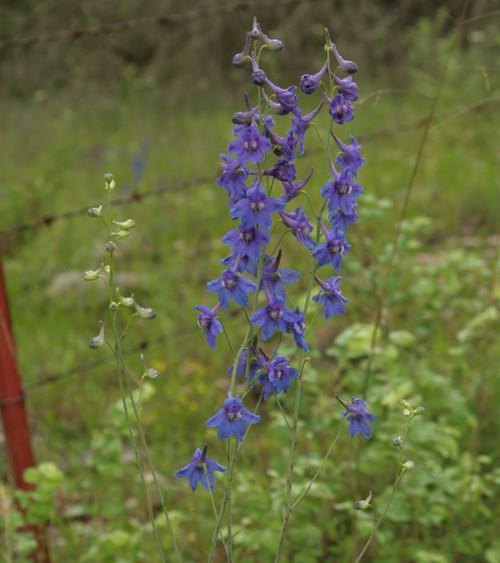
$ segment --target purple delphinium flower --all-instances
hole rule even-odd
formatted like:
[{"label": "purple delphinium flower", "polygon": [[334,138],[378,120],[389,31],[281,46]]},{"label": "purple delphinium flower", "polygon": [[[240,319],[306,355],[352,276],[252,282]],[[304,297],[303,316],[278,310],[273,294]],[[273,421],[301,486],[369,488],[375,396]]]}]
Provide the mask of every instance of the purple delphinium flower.
[{"label": "purple delphinium flower", "polygon": [[238,267],[239,259],[238,257],[232,267],[224,271],[220,278],[207,283],[207,289],[211,292],[217,292],[222,309],[227,309],[230,298],[237,304],[243,307],[247,307],[249,303],[248,293],[255,291],[257,287],[256,283],[238,274]]},{"label": "purple delphinium flower", "polygon": [[321,79],[327,68],[328,64],[328,58],[319,72],[313,75],[307,74],[302,75],[300,79],[300,87],[303,92],[307,94],[312,94],[318,87],[320,83]]},{"label": "purple delphinium flower", "polygon": [[215,487],[215,477],[213,471],[226,472],[227,468],[222,466],[213,459],[206,456],[207,448],[206,443],[203,452],[198,447],[194,453],[192,461],[188,465],[174,473],[174,477],[182,478],[189,477],[189,483],[193,491],[195,491],[199,481],[208,491],[209,485],[212,492]]},{"label": "purple delphinium flower", "polygon": [[299,143],[300,151],[299,155],[303,155],[304,151],[304,137],[305,133],[308,128],[311,121],[315,117],[322,107],[324,103],[324,99],[322,99],[320,103],[313,111],[306,115],[307,116],[302,117],[302,113],[300,108],[296,107],[293,111],[295,118],[291,118],[292,124],[291,130],[296,137]]},{"label": "purple delphinium flower", "polygon": [[330,167],[335,180],[326,183],[321,189],[321,196],[328,201],[328,209],[331,215],[340,207],[346,215],[353,212],[357,197],[363,193],[363,188],[352,180],[352,171],[348,168],[343,168],[339,174],[330,160]]},{"label": "purple delphinium flower", "polygon": [[285,301],[280,298],[273,297],[268,288],[264,285],[264,290],[268,301],[267,305],[258,309],[251,315],[250,319],[251,325],[262,326],[261,333],[263,340],[268,340],[273,334],[276,328],[282,332],[288,332],[288,323],[295,322],[295,317],[293,312],[289,308],[285,306]]},{"label": "purple delphinium flower", "polygon": [[286,394],[291,385],[291,380],[296,378],[298,374],[298,370],[289,366],[289,359],[278,355],[269,360],[262,362],[262,370],[257,380],[262,384],[262,394],[265,400],[267,400],[270,394],[274,392],[277,396],[281,391]]},{"label": "purple delphinium flower", "polygon": [[346,231],[349,225],[357,221],[358,217],[356,210],[358,206],[358,203],[355,203],[351,213],[345,214],[341,209],[336,211],[331,220],[331,228],[334,229]]},{"label": "purple delphinium flower", "polygon": [[283,182],[283,191],[281,195],[281,199],[286,203],[293,199],[298,195],[300,191],[309,180],[314,172],[314,166],[307,176],[302,180],[295,183],[287,182]]},{"label": "purple delphinium flower", "polygon": [[242,402],[238,396],[234,398],[228,394],[228,398],[224,400],[223,407],[215,415],[206,421],[206,426],[214,428],[218,426],[218,435],[219,439],[228,438],[232,433],[238,441],[242,442],[246,429],[246,424],[255,424],[260,420],[260,416],[252,413],[242,406]]},{"label": "purple delphinium flower", "polygon": [[353,74],[357,72],[357,66],[354,61],[346,60],[341,57],[334,43],[331,43],[332,48],[336,59],[342,71],[347,74]]},{"label": "purple delphinium flower", "polygon": [[319,218],[319,223],[325,236],[326,241],[318,245],[312,252],[312,256],[318,260],[318,267],[331,263],[335,271],[339,271],[342,260],[342,256],[347,253],[351,246],[345,239],[345,233],[335,229],[328,231]]},{"label": "purple delphinium flower", "polygon": [[281,157],[285,160],[290,161],[294,159],[295,157],[296,146],[298,141],[294,137],[292,131],[289,131],[286,139],[280,136],[274,132],[270,126],[268,126],[266,122],[265,131],[272,143],[273,147],[273,151],[277,156]]},{"label": "purple delphinium flower", "polygon": [[307,249],[312,250],[316,245],[316,243],[309,234],[314,231],[314,226],[310,224],[310,219],[306,216],[302,207],[298,207],[291,213],[283,211],[280,214],[285,224],[292,229],[294,235],[299,242],[303,242]]},{"label": "purple delphinium flower", "polygon": [[305,330],[306,326],[305,319],[305,314],[297,307],[293,313],[293,321],[288,323],[287,333],[291,333],[294,337],[295,342],[297,346],[302,349],[307,353],[309,352],[309,347],[307,342],[305,339]]},{"label": "purple delphinium flower", "polygon": [[365,163],[365,159],[360,154],[360,149],[363,147],[358,142],[356,138],[351,135],[350,136],[352,143],[351,145],[345,145],[332,131],[331,133],[339,147],[343,152],[337,156],[336,163],[338,165],[342,168],[349,168],[353,176],[356,177],[360,167]]},{"label": "purple delphinium flower", "polygon": [[[261,365],[259,361],[260,356],[256,354],[254,347],[252,345],[250,354],[250,358],[248,361],[248,348],[245,348],[242,352],[239,359],[236,370],[236,375],[242,375],[245,379],[247,368],[247,360],[249,363],[249,369],[248,376],[249,382],[252,382],[258,370],[260,369]],[[227,371],[228,375],[232,375],[234,364],[229,367]]]},{"label": "purple delphinium flower", "polygon": [[230,201],[230,205],[234,205],[238,200],[245,196],[247,186],[245,182],[250,171],[247,167],[242,166],[232,157],[222,154],[219,156],[226,162],[221,162],[221,167],[223,168],[223,172],[217,180],[216,184],[225,188],[231,197]]},{"label": "purple delphinium flower", "polygon": [[352,121],[354,117],[353,109],[354,109],[352,105],[342,94],[338,94],[330,100],[324,93],[324,95],[329,104],[329,112],[335,122],[339,124],[342,124],[346,122]]},{"label": "purple delphinium flower", "polygon": [[216,349],[216,337],[223,329],[221,322],[216,317],[217,314],[221,307],[221,303],[219,303],[212,309],[204,305],[200,305],[192,308],[201,312],[195,314],[198,320],[198,324],[203,330],[207,337],[207,342],[212,349]]},{"label": "purple delphinium flower", "polygon": [[231,208],[230,213],[233,218],[241,218],[241,226],[244,228],[249,228],[257,225],[266,231],[270,230],[272,222],[272,213],[281,211],[286,206],[284,202],[272,197],[267,197],[264,189],[258,181],[246,192],[246,197],[240,200]]},{"label": "purple delphinium flower", "polygon": [[329,277],[325,282],[314,276],[316,281],[320,286],[322,288],[320,292],[312,297],[314,302],[323,304],[323,310],[325,319],[327,320],[331,318],[336,314],[344,315],[346,309],[347,299],[341,293],[342,277]]},{"label": "purple delphinium flower", "polygon": [[357,84],[353,80],[351,75],[343,79],[341,79],[334,75],[335,84],[339,87],[341,93],[345,99],[351,102],[356,101],[359,97]]},{"label": "purple delphinium flower", "polygon": [[270,235],[261,229],[256,229],[253,225],[249,228],[245,228],[240,225],[238,228],[230,231],[223,236],[222,241],[225,244],[233,247],[232,257],[233,255],[235,260],[239,254],[242,258],[247,257],[254,263],[257,263],[262,251],[262,247],[266,246],[270,240]]},{"label": "purple delphinium flower", "polygon": [[361,432],[366,439],[371,438],[371,430],[367,422],[368,421],[373,421],[376,419],[376,415],[367,411],[366,408],[366,403],[363,399],[352,397],[352,401],[350,405],[335,395],[336,397],[347,410],[342,413],[344,417],[350,415],[349,421],[350,421],[349,433],[352,438]]},{"label": "purple delphinium flower", "polygon": [[281,249],[280,249],[275,261],[271,255],[265,255],[260,284],[260,291],[266,286],[273,297],[284,299],[286,302],[287,297],[284,285],[296,282],[300,276],[299,272],[289,269],[280,269],[279,266],[281,258]]},{"label": "purple delphinium flower", "polygon": [[272,83],[267,77],[265,83],[269,86],[276,96],[277,101],[283,110],[284,113],[288,113],[294,109],[298,103],[298,98],[294,91],[296,90],[296,86],[291,86],[286,89],[281,88]]},{"label": "purple delphinium flower", "polygon": [[264,171],[264,175],[271,176],[283,182],[287,182],[292,183],[296,176],[296,169],[295,165],[285,159],[281,159],[276,163],[272,169]]},{"label": "purple delphinium flower", "polygon": [[235,125],[234,130],[234,135],[242,137],[233,141],[228,145],[228,152],[232,154],[236,154],[238,163],[242,165],[251,161],[257,163],[263,160],[264,152],[270,150],[271,146],[271,142],[267,137],[261,136],[257,128],[251,125]]}]

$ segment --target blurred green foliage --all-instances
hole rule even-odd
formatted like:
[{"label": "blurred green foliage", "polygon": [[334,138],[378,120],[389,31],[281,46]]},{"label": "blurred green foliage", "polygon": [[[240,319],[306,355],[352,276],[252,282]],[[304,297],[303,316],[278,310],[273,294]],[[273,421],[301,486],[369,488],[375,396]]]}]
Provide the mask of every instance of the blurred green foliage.
[{"label": "blurred green foliage", "polygon": [[[240,14],[178,27],[167,34],[160,28],[0,53],[5,101],[1,131],[0,214],[3,228],[46,215],[100,203],[104,200],[103,173],[113,172],[120,196],[151,189],[205,175],[214,180],[121,207],[123,218],[134,217],[137,226],[117,257],[121,291],[134,291],[139,302],[156,310],[155,322],[134,326],[128,346],[161,336],[165,339],[147,346],[147,363],[162,373],[143,397],[141,414],[185,561],[204,561],[214,525],[210,500],[203,489],[194,494],[172,474],[189,461],[195,448],[208,441],[211,454],[223,463],[223,447],[203,424],[221,402],[230,356],[209,349],[201,332],[196,329],[192,307],[207,300],[205,283],[214,278],[226,249],[219,240],[230,226],[225,192],[214,185],[220,170],[218,157],[231,139],[231,114],[242,109],[241,85],[247,86],[247,71],[225,70],[233,52],[240,50],[249,18]],[[385,300],[369,385],[369,410],[377,413],[372,439],[361,444],[344,434],[314,487],[292,515],[285,561],[351,561],[371,532],[374,517],[352,507],[371,490],[379,513],[390,493],[399,456],[391,442],[403,431],[400,397],[427,409],[410,430],[408,454],[417,467],[403,478],[400,491],[365,560],[386,562],[500,561],[498,497],[500,485],[497,406],[500,395],[498,240],[500,188],[498,182],[498,26],[492,19],[468,25],[452,57],[402,230]],[[35,504],[42,519],[48,518],[53,561],[154,561],[153,543],[122,415],[112,362],[37,387],[35,382],[107,354],[88,350],[88,340],[96,334],[105,302],[98,285],[81,281],[83,271],[99,267],[104,252],[100,232],[93,220],[83,215],[2,239],[5,270],[20,367],[29,391],[27,401],[39,467],[30,474],[43,485]],[[297,57],[294,68],[274,68],[272,77],[280,83],[316,69],[303,45],[321,46],[323,25],[329,25],[343,54],[374,71],[359,75],[361,95],[350,132],[362,140],[367,164],[359,174],[365,190],[344,268],[343,293],[350,299],[346,318],[314,324],[316,346],[306,369],[294,491],[298,496],[315,472],[343,417],[333,395],[359,395],[364,383],[372,330],[396,226],[421,135],[421,120],[427,115],[449,44],[450,14],[421,3],[428,16],[417,21],[409,8],[389,9],[379,1],[347,27],[348,2],[322,20],[324,2],[306,12],[297,8],[266,13],[263,19]],[[270,561],[275,550],[283,504],[289,434],[270,398],[261,424],[250,432],[237,464],[234,497],[236,561]],[[75,6],[27,1],[0,8],[1,37],[92,25],[143,15],[145,3],[88,3]],[[1,512],[4,532],[0,537],[4,561],[22,560],[33,546],[33,537],[16,533],[19,515],[7,505],[16,495],[3,486]],[[127,43],[137,54],[142,41],[156,46],[149,62],[128,61],[122,51]],[[149,153],[141,184],[135,186],[131,160],[146,145]],[[150,3],[152,13],[187,9],[200,3]],[[285,240],[284,267],[293,267],[303,254]],[[314,165],[321,170],[318,154],[309,151],[302,161],[302,177]],[[129,355],[131,373],[139,384],[142,368],[138,352]],[[228,331],[244,331],[237,317],[227,321]],[[392,31],[393,57],[381,50]],[[488,8],[486,1],[472,5],[473,16]],[[213,66],[200,56],[213,48]],[[283,398],[283,409],[290,413],[292,396]],[[165,551],[172,550],[165,530]]]}]

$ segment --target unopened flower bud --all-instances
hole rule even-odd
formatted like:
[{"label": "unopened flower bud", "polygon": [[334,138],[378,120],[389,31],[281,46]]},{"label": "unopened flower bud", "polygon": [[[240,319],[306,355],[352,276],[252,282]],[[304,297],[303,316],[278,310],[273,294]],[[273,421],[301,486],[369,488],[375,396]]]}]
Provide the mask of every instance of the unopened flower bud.
[{"label": "unopened flower bud", "polygon": [[256,17],[253,18],[253,23],[252,30],[250,33],[251,38],[255,41],[259,39],[261,35],[260,32],[260,27],[257,21]]},{"label": "unopened flower bud", "polygon": [[134,299],[134,306],[137,316],[138,316],[143,319],[148,320],[155,319],[156,315],[155,311],[151,308],[145,308],[140,306]]},{"label": "unopened flower bud", "polygon": [[106,265],[104,268],[104,270],[109,276],[111,269],[110,265]]},{"label": "unopened flower bud", "polygon": [[396,447],[400,447],[402,444],[402,440],[400,436],[399,436],[393,440],[393,445]]},{"label": "unopened flower bud", "polygon": [[405,400],[404,399],[400,399],[399,402],[401,406],[408,408],[406,409],[411,409],[411,405]]},{"label": "unopened flower bud", "polygon": [[336,47],[334,43],[332,43],[333,52],[335,56],[342,71],[347,74],[353,74],[357,72],[358,68],[355,62],[353,61],[343,59],[338,52]]},{"label": "unopened flower bud", "polygon": [[88,216],[93,217],[101,217],[102,215],[102,211],[103,207],[104,206],[100,205],[97,207],[92,207],[88,209]]},{"label": "unopened flower bud", "polygon": [[234,56],[232,60],[232,64],[237,67],[241,67],[249,60],[248,55],[249,52],[251,35],[250,32],[246,32],[246,38],[245,45],[242,52],[238,53]]},{"label": "unopened flower bud", "polygon": [[114,221],[112,222],[120,228],[120,229],[129,230],[133,228],[136,224],[135,220],[131,219],[126,219],[128,220],[120,222],[118,221]]},{"label": "unopened flower bud", "polygon": [[260,24],[257,24],[258,29],[260,33],[261,37],[266,47],[270,50],[274,52],[280,51],[284,49],[284,45],[282,41],[278,39],[271,39],[264,34],[261,29]]},{"label": "unopened flower bud", "polygon": [[117,311],[119,307],[117,303],[113,301],[112,301],[109,306],[109,308],[112,312],[116,312]]},{"label": "unopened flower bud", "polygon": [[111,233],[117,240],[120,240],[129,237],[131,233],[130,234],[130,230],[126,229],[119,229],[118,231]]},{"label": "unopened flower bud", "polygon": [[368,497],[355,503],[354,508],[358,510],[365,510],[370,507],[370,505],[372,497],[372,491],[370,491]]},{"label": "unopened flower bud", "polygon": [[110,241],[106,244],[106,247],[105,247],[108,252],[112,253],[114,252],[116,248],[116,244],[114,242]]},{"label": "unopened flower bud", "polygon": [[116,289],[116,295],[118,299],[118,304],[127,307],[133,307],[134,305],[134,301],[133,297],[125,297],[121,296],[118,286]]},{"label": "unopened flower bud", "polygon": [[425,408],[423,406],[419,406],[414,410],[413,414],[416,416],[423,414],[425,412]]},{"label": "unopened flower bud", "polygon": [[104,175],[105,181],[105,189],[107,190],[113,190],[116,184],[113,176],[111,173],[107,173]]},{"label": "unopened flower bud", "polygon": [[151,368],[147,365],[144,358],[144,354],[141,354],[141,361],[144,367],[144,371],[142,377],[150,380],[154,380],[158,378],[160,374],[158,370]]},{"label": "unopened flower bud", "polygon": [[95,271],[89,270],[85,271],[83,275],[83,279],[86,281],[92,281],[97,279],[101,276],[100,275],[104,268],[104,264],[101,264],[101,267],[97,270],[93,270]]},{"label": "unopened flower bud", "polygon": [[100,331],[98,335],[91,339],[89,343],[89,347],[93,349],[99,348],[101,346],[105,343],[104,334],[104,323],[101,321],[99,321],[100,327]]},{"label": "unopened flower bud", "polygon": [[403,469],[409,471],[414,469],[415,465],[415,464],[413,461],[409,460],[401,464]]}]

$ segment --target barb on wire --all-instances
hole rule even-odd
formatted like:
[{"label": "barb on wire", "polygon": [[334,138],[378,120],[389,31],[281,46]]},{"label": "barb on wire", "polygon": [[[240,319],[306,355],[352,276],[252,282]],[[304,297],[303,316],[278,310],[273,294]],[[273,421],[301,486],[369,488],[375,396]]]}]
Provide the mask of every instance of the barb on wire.
[{"label": "barb on wire", "polygon": [[[213,182],[215,178],[205,176],[189,180],[182,181],[152,190],[135,192],[130,195],[117,198],[113,201],[113,205],[124,205],[135,202],[139,202],[146,198],[158,196],[171,191],[184,190],[188,188]],[[80,208],[66,211],[59,214],[53,214],[40,217],[30,222],[19,224],[0,230],[0,239],[29,230],[35,229],[46,225],[50,225],[57,220],[66,219],[80,215],[86,215],[88,211],[88,206]]]},{"label": "barb on wire", "polygon": [[92,36],[128,30],[144,26],[157,25],[169,25],[204,18],[222,15],[240,11],[252,11],[290,4],[297,3],[303,0],[274,0],[261,2],[240,2],[175,14],[145,17],[86,28],[43,34],[37,36],[13,38],[0,41],[0,50],[11,47],[28,46],[35,44],[61,41],[76,40],[86,36]]}]

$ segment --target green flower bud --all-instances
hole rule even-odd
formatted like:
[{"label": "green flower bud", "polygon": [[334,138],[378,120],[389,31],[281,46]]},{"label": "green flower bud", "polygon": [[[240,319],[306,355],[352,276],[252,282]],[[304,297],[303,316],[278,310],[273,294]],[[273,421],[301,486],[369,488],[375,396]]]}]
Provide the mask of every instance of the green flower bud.
[{"label": "green flower bud", "polygon": [[102,215],[102,211],[103,207],[104,206],[100,205],[97,207],[92,207],[88,209],[88,212],[87,212],[90,217],[101,217]]},{"label": "green flower bud", "polygon": [[401,464],[403,469],[409,471],[414,469],[415,465],[415,464],[413,461],[409,460]]},{"label": "green flower bud", "polygon": [[404,399],[400,399],[399,402],[401,406],[408,408],[406,409],[411,409],[411,407],[409,403],[405,400]]},{"label": "green flower bud", "polygon": [[393,445],[396,447],[400,447],[402,444],[402,440],[400,436],[397,437],[397,438],[393,440]]},{"label": "green flower bud", "polygon": [[155,311],[151,308],[145,308],[140,306],[134,299],[134,306],[137,316],[138,316],[143,319],[148,320],[155,319],[156,315]]},{"label": "green flower bud", "polygon": [[127,219],[127,220],[122,222],[114,221],[112,222],[116,225],[121,229],[128,230],[132,229],[135,225],[136,224],[135,220],[131,219]]},{"label": "green flower bud", "polygon": [[119,307],[117,303],[113,301],[112,301],[109,306],[109,309],[113,312],[117,311]]},{"label": "green flower bud", "polygon": [[147,365],[144,358],[144,354],[141,354],[141,361],[144,367],[144,371],[142,377],[150,380],[154,380],[158,378],[160,374],[158,370],[151,368]]},{"label": "green flower bud", "polygon": [[90,348],[94,349],[98,348],[104,344],[105,343],[104,334],[104,323],[101,321],[99,321],[100,327],[100,331],[98,335],[90,340],[89,345]]},{"label": "green flower bud", "polygon": [[113,190],[116,184],[113,175],[110,173],[106,173],[104,177],[105,177],[105,189],[107,190]]},{"label": "green flower bud", "polygon": [[368,497],[355,503],[354,508],[357,510],[365,510],[370,507],[372,496],[372,491],[370,491]]},{"label": "green flower bud", "polygon": [[415,409],[413,414],[416,416],[420,415],[424,413],[425,409],[423,406],[420,406]]},{"label": "green flower bud", "polygon": [[83,279],[86,281],[92,281],[97,279],[101,276],[100,275],[104,268],[104,264],[101,264],[101,267],[97,270],[93,270],[95,271],[89,270],[85,271],[83,275]]},{"label": "green flower bud", "polygon": [[106,244],[106,250],[111,253],[113,253],[114,252],[116,248],[116,244],[114,242],[110,241]]},{"label": "green flower bud", "polygon": [[134,305],[134,301],[133,297],[125,297],[121,296],[118,286],[116,289],[116,293],[118,300],[119,305],[122,305],[126,307],[133,307]]},{"label": "green flower bud", "polygon": [[126,238],[130,236],[130,231],[126,229],[119,229],[118,231],[111,233],[117,240],[120,240]]}]

